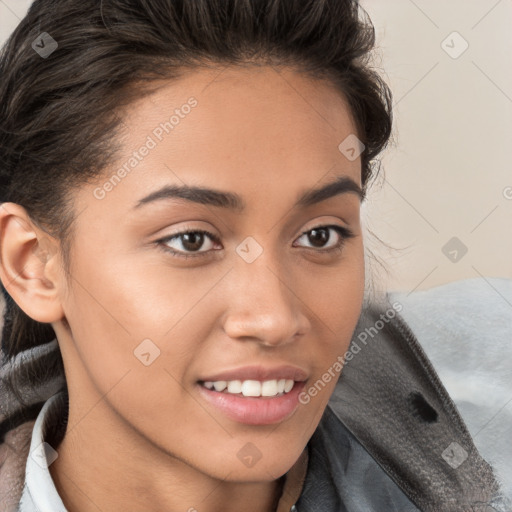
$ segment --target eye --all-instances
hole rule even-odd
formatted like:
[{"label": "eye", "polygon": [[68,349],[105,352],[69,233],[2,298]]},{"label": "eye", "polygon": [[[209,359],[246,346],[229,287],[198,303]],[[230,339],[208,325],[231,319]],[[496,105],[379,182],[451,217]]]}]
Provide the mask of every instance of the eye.
[{"label": "eye", "polygon": [[[211,232],[204,230],[190,230],[180,232],[156,241],[159,247],[177,257],[189,258],[204,255],[215,250],[215,244],[220,244],[219,238]],[[308,249],[317,249],[317,252],[326,253],[333,251],[342,249],[346,240],[355,236],[348,228],[336,225],[326,225],[315,227],[303,233],[297,240],[304,239],[311,244]]]},{"label": "eye", "polygon": [[213,234],[205,230],[191,230],[173,234],[175,235],[158,240],[157,243],[165,250],[176,256],[185,258],[197,256],[203,253],[211,251],[213,249],[214,243],[220,243],[219,239]]},{"label": "eye", "polygon": [[[297,240],[304,239],[311,244],[308,248],[320,249],[320,252],[329,252],[333,250],[340,250],[343,248],[345,241],[355,236],[348,228],[336,225],[325,225],[315,227],[303,233]],[[331,236],[334,231],[335,235]]]}]

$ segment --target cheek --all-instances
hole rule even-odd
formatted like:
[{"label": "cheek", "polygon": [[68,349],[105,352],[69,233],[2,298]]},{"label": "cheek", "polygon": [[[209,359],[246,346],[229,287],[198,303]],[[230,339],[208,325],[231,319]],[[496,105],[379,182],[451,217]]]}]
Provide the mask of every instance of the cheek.
[{"label": "cheek", "polygon": [[[71,369],[68,382],[77,389],[75,396],[83,396],[85,390],[93,404],[101,394],[109,409],[115,411],[122,422],[115,425],[116,430],[128,424],[170,453],[177,453],[184,458],[195,458],[211,449],[213,440],[221,444],[231,441],[234,456],[239,448],[219,425],[192,399],[186,385],[188,368],[200,351],[201,340],[206,338],[204,315],[206,307],[213,308],[210,301],[198,302],[210,283],[204,282],[190,288],[190,293],[179,293],[174,286],[170,293],[161,274],[158,280],[152,270],[131,268],[131,272],[119,265],[115,266],[117,272],[112,272],[112,267],[104,262],[103,266],[84,265],[80,272],[75,270],[73,287],[66,314],[71,327],[73,353],[63,354]],[[89,283],[87,290],[77,281]],[[205,439],[199,449],[197,439]],[[143,282],[146,293],[141,292]]]},{"label": "cheek", "polygon": [[[365,275],[363,246],[359,245],[356,252],[357,256],[346,260],[344,265],[340,265],[337,272],[326,275],[317,274],[313,280],[310,274],[304,284],[304,294],[307,298],[307,305],[314,314],[316,328],[314,349],[310,354],[313,365],[313,375],[304,392],[304,405],[321,412],[327,403],[341,373],[345,354],[349,347],[358,320],[360,315],[364,297]],[[306,290],[310,291],[305,295]]]},{"label": "cheek", "polygon": [[[180,335],[180,321],[198,298],[202,287],[198,285],[195,292],[185,293],[178,283],[167,283],[160,269],[144,266],[136,267],[133,261],[124,261],[119,258],[108,259],[105,255],[101,261],[93,256],[82,253],[84,257],[76,259],[72,275],[71,289],[64,307],[66,317],[71,328],[72,344],[78,359],[75,363],[84,367],[99,390],[104,393],[114,387],[126,373],[130,372],[129,378],[124,381],[133,383],[135,397],[143,387],[160,385],[164,389],[169,387],[169,375],[162,383],[151,369],[153,364],[158,366],[163,359],[172,373],[181,378],[179,362],[184,366],[194,349],[189,338]],[[167,338],[173,337],[172,347],[162,342],[164,333],[168,333]]]},{"label": "cheek", "polygon": [[344,259],[334,268],[311,267],[307,272],[301,271],[297,273],[294,284],[298,295],[310,311],[318,324],[318,329],[325,334],[323,338],[331,351],[341,350],[347,346],[360,314],[363,302],[365,285],[364,251],[362,243],[358,242],[352,246]]},{"label": "cheek", "polygon": [[[64,311],[71,328],[73,353],[69,354],[73,371],[70,376],[78,384],[89,379],[102,395],[107,393],[121,416],[138,425],[147,423],[146,428],[156,432],[168,431],[173,412],[182,410],[186,417],[195,418],[200,426],[207,424],[203,410],[195,411],[197,404],[190,410],[185,410],[190,401],[183,385],[188,385],[194,361],[201,358],[202,347],[214,327],[213,322],[218,317],[219,297],[215,283],[226,273],[224,269],[205,271],[200,277],[197,271],[187,272],[186,268],[177,269],[162,264],[162,258],[157,262],[152,258],[109,257],[105,254],[100,258],[84,251],[81,258],[76,259],[73,271],[72,288]],[[80,368],[80,377],[74,378],[75,368]]]}]

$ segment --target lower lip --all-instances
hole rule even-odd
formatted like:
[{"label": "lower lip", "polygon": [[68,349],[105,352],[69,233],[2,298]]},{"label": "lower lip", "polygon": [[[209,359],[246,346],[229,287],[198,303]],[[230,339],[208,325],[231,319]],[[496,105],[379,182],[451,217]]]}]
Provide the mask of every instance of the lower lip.
[{"label": "lower lip", "polygon": [[280,396],[272,397],[249,397],[210,390],[199,384],[198,384],[201,395],[211,404],[221,411],[229,418],[240,423],[252,425],[268,425],[282,422],[291,415],[292,415],[299,405],[298,396],[304,387],[305,382],[295,382],[294,387],[287,393]]}]

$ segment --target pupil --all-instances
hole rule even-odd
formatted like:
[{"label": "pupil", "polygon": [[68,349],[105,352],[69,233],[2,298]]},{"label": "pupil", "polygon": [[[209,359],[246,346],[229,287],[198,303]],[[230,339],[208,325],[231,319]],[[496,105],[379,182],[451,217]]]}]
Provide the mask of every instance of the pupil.
[{"label": "pupil", "polygon": [[319,229],[313,229],[308,236],[310,241],[312,245],[320,247],[324,245],[329,239],[329,233],[327,229],[323,228]]},{"label": "pupil", "polygon": [[188,250],[193,251],[201,248],[203,241],[203,234],[198,232],[190,232],[192,233],[187,233],[183,235],[183,246]]}]

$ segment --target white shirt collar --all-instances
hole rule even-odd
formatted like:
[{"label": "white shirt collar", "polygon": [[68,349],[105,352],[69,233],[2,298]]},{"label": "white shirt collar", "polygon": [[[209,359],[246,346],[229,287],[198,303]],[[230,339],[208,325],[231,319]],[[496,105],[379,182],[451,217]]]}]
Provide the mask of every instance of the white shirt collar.
[{"label": "white shirt collar", "polygon": [[48,399],[43,406],[37,417],[33,428],[30,447],[26,465],[25,483],[19,505],[18,512],[68,512],[60,498],[48,467],[58,456],[58,452],[46,442],[45,438],[49,428],[48,417],[50,411],[54,411],[59,405],[58,397],[63,392],[59,392]]}]

